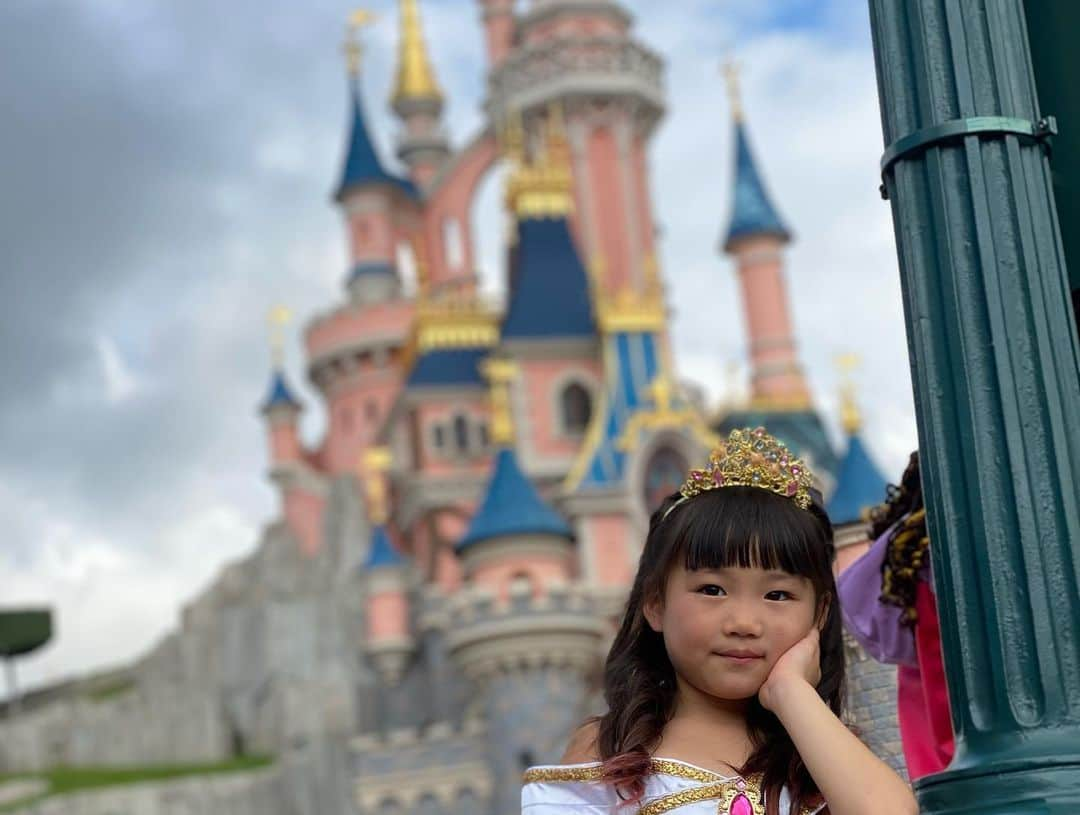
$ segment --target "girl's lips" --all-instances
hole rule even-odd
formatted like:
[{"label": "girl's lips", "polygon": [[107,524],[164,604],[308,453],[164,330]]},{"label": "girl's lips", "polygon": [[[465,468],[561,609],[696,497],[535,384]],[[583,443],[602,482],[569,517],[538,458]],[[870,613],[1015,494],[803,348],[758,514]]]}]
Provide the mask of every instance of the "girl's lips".
[{"label": "girl's lips", "polygon": [[734,650],[730,651],[720,652],[718,655],[724,658],[737,663],[748,663],[762,658],[763,655],[750,651]]}]

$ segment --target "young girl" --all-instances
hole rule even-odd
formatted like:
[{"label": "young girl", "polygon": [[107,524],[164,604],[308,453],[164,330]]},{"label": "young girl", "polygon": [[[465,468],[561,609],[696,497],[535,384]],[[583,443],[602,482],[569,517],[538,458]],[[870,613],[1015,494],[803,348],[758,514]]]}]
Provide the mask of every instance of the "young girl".
[{"label": "young girl", "polygon": [[692,471],[681,489],[654,513],[625,615],[606,662],[604,682],[608,713],[583,724],[570,743],[561,765],[533,767],[525,775],[523,815],[619,814],[734,815],[910,815],[918,811],[909,787],[839,722],[844,662],[832,562],[832,530],[804,464],[761,428],[734,432],[712,455],[707,469]]}]

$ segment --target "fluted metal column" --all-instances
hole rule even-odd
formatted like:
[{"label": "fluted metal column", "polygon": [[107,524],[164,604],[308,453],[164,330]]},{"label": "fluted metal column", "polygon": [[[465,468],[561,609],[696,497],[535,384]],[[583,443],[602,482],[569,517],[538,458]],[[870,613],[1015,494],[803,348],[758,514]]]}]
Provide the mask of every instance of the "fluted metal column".
[{"label": "fluted metal column", "polygon": [[[1040,121],[1021,0],[869,0],[885,142],[923,142],[890,165],[884,181],[892,206],[900,264],[932,546],[934,572],[957,751],[950,768],[915,785],[924,813],[1039,813],[1049,815],[1080,812],[1080,350],[1070,314],[1069,291],[1045,148],[1035,139],[1017,135],[1016,123]],[[983,132],[934,141],[934,135],[966,126]],[[1008,117],[996,133],[992,123],[971,118]]]}]

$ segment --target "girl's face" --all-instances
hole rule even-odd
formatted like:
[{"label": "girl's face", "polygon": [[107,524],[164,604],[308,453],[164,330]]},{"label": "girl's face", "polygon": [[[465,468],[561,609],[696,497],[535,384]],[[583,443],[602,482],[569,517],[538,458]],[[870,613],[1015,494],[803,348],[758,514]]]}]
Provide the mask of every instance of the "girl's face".
[{"label": "girl's face", "polygon": [[781,571],[736,567],[690,571],[680,560],[668,575],[662,603],[646,603],[644,611],[649,627],[663,635],[666,649],[679,680],[700,692],[722,700],[744,700],[755,696],[781,655],[809,633],[817,618],[818,604],[811,580]]}]

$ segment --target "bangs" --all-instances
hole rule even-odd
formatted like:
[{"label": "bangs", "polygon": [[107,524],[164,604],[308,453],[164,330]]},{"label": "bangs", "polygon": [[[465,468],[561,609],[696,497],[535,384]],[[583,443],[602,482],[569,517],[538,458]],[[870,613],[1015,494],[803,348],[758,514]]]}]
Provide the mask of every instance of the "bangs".
[{"label": "bangs", "polygon": [[820,549],[830,544],[820,521],[809,511],[801,509],[790,500],[764,489],[751,487],[726,487],[699,494],[675,510],[671,563],[681,556],[688,570],[756,567],[771,570],[776,569],[817,580],[823,560]]}]

